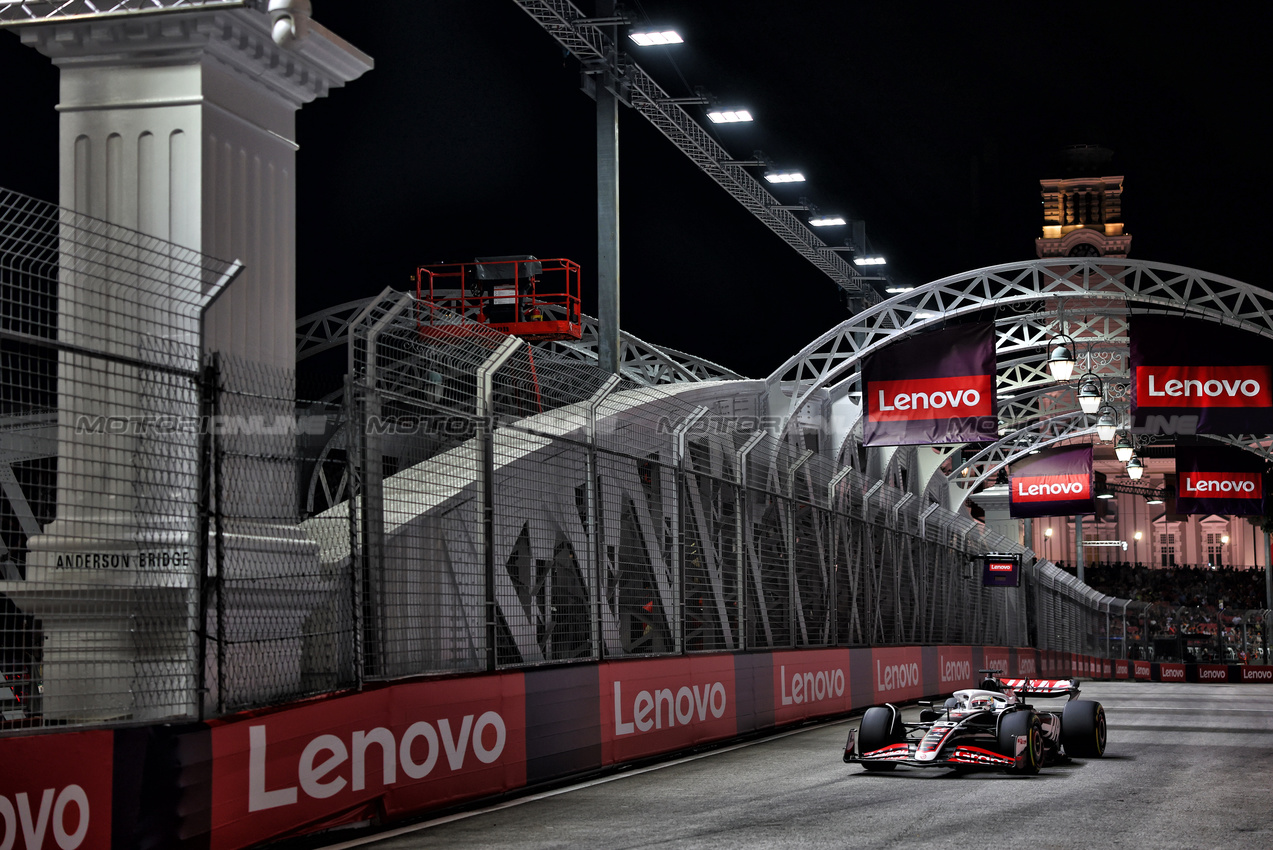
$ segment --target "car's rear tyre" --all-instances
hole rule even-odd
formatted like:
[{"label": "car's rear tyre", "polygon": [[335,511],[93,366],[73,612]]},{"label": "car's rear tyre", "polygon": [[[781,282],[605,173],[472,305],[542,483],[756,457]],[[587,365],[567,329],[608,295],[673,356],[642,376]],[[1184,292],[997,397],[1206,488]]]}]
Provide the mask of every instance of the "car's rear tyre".
[{"label": "car's rear tyre", "polygon": [[1062,744],[1066,754],[1075,758],[1102,758],[1106,746],[1107,734],[1105,714],[1100,703],[1089,700],[1076,700],[1067,703],[1063,711],[1061,732]]},{"label": "car's rear tyre", "polygon": [[1037,774],[1042,766],[1044,758],[1044,741],[1040,719],[1031,711],[1013,711],[1002,716],[998,732],[999,751],[1006,756],[1015,757],[1017,737],[1023,735],[1027,736],[1027,746],[1025,764],[1020,768],[1014,767],[1005,769],[1009,774],[1028,775]]},{"label": "car's rear tyre", "polygon": [[[877,706],[866,709],[859,728],[858,745],[860,754],[868,753],[905,740],[905,730],[901,723],[899,714],[891,707]],[[896,769],[896,762],[862,762],[862,766],[869,771],[884,771]]]}]

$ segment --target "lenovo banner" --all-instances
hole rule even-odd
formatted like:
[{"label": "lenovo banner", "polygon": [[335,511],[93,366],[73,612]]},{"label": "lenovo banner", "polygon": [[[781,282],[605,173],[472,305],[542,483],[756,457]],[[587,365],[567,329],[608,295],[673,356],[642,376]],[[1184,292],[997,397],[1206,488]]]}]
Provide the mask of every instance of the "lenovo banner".
[{"label": "lenovo banner", "polygon": [[1176,500],[1176,512],[1180,514],[1260,515],[1264,513],[1265,483],[1261,459],[1256,455],[1234,447],[1179,445],[1176,450],[1177,485]]},{"label": "lenovo banner", "polygon": [[2,739],[0,782],[0,847],[4,850],[93,850],[112,846],[112,782],[114,733],[110,731],[46,734]]},{"label": "lenovo banner", "polygon": [[601,665],[599,680],[602,758],[606,765],[690,747],[705,742],[731,737],[737,734],[735,671],[734,658],[728,654],[677,658],[609,662]]},{"label": "lenovo banner", "polygon": [[1005,554],[992,553],[981,556],[983,587],[1019,587],[1021,561],[1020,555],[1015,553]]},{"label": "lenovo banner", "polygon": [[812,717],[848,712],[851,708],[850,652],[847,648],[809,651],[776,652],[772,655],[774,699],[774,716],[777,724],[799,721]]},{"label": "lenovo banner", "polygon": [[951,327],[889,345],[886,349],[865,359],[862,370],[865,410],[864,445],[875,446],[983,442],[998,440],[995,398],[995,334],[993,322]]},{"label": "lenovo banner", "polygon": [[1085,446],[1044,451],[1015,463],[1009,480],[1010,492],[1010,516],[1014,518],[1044,517],[1092,513],[1095,509],[1095,501],[1092,446]]},{"label": "lenovo banner", "polygon": [[905,648],[878,648],[872,649],[875,697],[875,703],[896,702],[920,698],[925,695],[924,681],[921,674],[922,654],[920,647],[909,647]]},{"label": "lenovo banner", "polygon": [[1133,432],[1166,435],[1267,433],[1273,430],[1273,362],[1269,352],[1273,347],[1267,339],[1198,319],[1163,316],[1132,315],[1129,320],[1130,362],[1132,373],[1131,423]]},{"label": "lenovo banner", "polygon": [[491,795],[523,786],[526,781],[524,684],[521,672],[400,685],[316,702],[212,726],[212,849],[252,847],[265,840],[366,819],[382,811],[391,818],[465,799]]}]

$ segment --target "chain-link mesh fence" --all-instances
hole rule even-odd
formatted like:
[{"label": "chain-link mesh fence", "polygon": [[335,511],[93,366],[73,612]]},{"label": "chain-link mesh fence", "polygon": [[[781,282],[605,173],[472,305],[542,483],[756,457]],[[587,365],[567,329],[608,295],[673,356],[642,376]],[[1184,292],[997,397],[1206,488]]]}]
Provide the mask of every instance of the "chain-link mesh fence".
[{"label": "chain-link mesh fence", "polygon": [[[200,351],[200,313],[234,269],[182,249],[7,195],[0,224],[2,457],[0,644],[6,676],[28,683],[20,711],[4,705],[5,721],[79,723],[219,714],[399,677],[663,654],[801,647],[924,644],[1027,645],[1117,656],[1148,636],[1142,611],[1098,594],[1027,552],[1021,588],[985,588],[972,564],[976,554],[1020,550],[976,521],[755,429],[757,383],[744,381],[652,387],[634,384],[387,290],[352,320],[344,398],[298,402],[293,372],[226,356],[204,359]],[[1250,657],[1265,620],[1230,616]]]}]

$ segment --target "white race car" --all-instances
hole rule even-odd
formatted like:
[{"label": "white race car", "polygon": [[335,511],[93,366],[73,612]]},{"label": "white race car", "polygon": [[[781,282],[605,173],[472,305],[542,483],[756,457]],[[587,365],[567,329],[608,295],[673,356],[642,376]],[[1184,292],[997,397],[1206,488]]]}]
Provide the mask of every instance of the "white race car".
[{"label": "white race car", "polygon": [[[1001,769],[1013,774],[1032,774],[1059,758],[1100,758],[1105,751],[1106,723],[1103,707],[1095,701],[1077,699],[1080,691],[1076,680],[998,679],[999,670],[980,670],[988,676],[979,687],[955,691],[940,708],[924,701],[919,723],[903,723],[898,707],[888,704],[867,709],[858,730],[850,731],[844,754],[844,762],[862,764],[867,771],[891,770],[900,764],[915,767],[939,767],[959,769]],[[1029,698],[1069,698],[1060,712],[1035,709]]]}]

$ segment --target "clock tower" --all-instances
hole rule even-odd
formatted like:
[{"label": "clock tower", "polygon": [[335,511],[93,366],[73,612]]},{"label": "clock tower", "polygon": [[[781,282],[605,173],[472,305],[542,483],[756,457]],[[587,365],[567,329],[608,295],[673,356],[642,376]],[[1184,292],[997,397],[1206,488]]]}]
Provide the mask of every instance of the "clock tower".
[{"label": "clock tower", "polygon": [[1064,257],[1127,257],[1132,236],[1125,234],[1121,214],[1122,175],[1108,176],[1113,152],[1095,145],[1072,145],[1061,151],[1061,177],[1040,180],[1044,218],[1041,237],[1036,240],[1036,253],[1039,258]]}]

